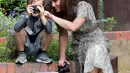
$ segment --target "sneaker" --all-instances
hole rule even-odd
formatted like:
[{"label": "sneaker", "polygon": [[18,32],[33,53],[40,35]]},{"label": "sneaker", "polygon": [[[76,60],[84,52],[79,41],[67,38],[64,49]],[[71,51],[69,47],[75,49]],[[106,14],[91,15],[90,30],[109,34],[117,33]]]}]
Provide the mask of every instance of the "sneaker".
[{"label": "sneaker", "polygon": [[25,53],[26,52],[19,52],[18,55],[18,57],[15,62],[17,64],[25,64],[23,63],[27,62],[27,58],[26,60],[27,57]]},{"label": "sneaker", "polygon": [[43,63],[51,63],[52,61],[53,60],[49,58],[46,54],[47,53],[41,53],[40,55],[39,53],[38,59],[37,57],[36,62]]}]

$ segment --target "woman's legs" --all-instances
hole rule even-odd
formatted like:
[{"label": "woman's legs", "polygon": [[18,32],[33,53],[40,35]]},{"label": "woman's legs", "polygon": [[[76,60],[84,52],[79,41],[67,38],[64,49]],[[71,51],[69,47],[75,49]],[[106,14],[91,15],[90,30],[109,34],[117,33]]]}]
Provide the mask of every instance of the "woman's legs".
[{"label": "woman's legs", "polygon": [[14,37],[16,46],[18,51],[24,51],[25,47],[24,49],[24,45],[26,40],[26,33],[24,29],[20,30],[22,31],[16,32],[14,33]]}]

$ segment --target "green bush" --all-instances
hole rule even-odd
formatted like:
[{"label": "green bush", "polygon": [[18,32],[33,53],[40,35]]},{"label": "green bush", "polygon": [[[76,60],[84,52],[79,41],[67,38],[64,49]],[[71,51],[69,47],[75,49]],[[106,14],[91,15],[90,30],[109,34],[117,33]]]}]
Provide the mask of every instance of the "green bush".
[{"label": "green bush", "polygon": [[3,42],[5,43],[0,44],[0,62],[14,62],[14,59],[12,58],[14,55],[14,53],[15,49],[7,49],[6,46],[7,42]]},{"label": "green bush", "polygon": [[14,23],[15,25],[16,19],[15,18],[13,19],[9,19],[8,17],[4,16],[2,12],[0,12],[0,37],[3,36],[9,37],[8,36],[8,31],[13,29]]},{"label": "green bush", "polygon": [[19,11],[22,10],[26,9],[25,8],[25,7],[27,0],[0,0],[0,8],[4,9],[5,11],[8,10],[14,10],[17,6],[19,9]]},{"label": "green bush", "polygon": [[[59,60],[60,55],[59,48],[59,41],[57,39],[53,39],[51,43],[47,52],[50,58],[51,58],[56,61]],[[68,40],[66,52],[66,56],[67,60],[73,60],[73,58],[71,46],[71,42],[69,41]]]},{"label": "green bush", "polygon": [[[99,27],[100,27],[102,31],[107,32],[113,31],[112,30],[113,28],[116,23],[117,23],[114,17],[109,17],[109,18],[98,20]],[[101,24],[103,24],[103,28],[102,25]]]}]

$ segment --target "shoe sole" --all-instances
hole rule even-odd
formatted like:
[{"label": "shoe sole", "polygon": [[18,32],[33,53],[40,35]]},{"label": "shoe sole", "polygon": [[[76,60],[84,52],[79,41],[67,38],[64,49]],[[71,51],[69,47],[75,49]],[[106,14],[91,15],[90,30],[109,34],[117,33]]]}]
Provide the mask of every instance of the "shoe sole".
[{"label": "shoe sole", "polygon": [[36,62],[41,63],[51,63],[52,61],[53,60],[48,61],[44,61],[39,59],[37,59]]},{"label": "shoe sole", "polygon": [[22,62],[19,61],[14,63],[18,64],[23,64],[27,62],[27,60],[22,61],[24,62]]}]

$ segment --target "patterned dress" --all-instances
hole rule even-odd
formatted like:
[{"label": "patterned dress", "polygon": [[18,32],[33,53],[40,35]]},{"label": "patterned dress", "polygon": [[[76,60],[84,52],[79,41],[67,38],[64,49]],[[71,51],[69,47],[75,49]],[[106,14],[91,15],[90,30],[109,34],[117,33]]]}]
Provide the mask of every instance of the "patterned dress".
[{"label": "patterned dress", "polygon": [[102,69],[103,73],[113,73],[112,67],[110,61],[110,59],[108,51],[108,43],[107,43],[105,38],[102,33],[102,32],[97,26],[96,18],[95,17],[92,6],[88,3],[84,1],[80,1],[77,6],[76,5],[75,11],[77,15],[77,18],[83,17],[87,20],[84,23],[79,29],[72,33],[73,34],[72,43],[72,48],[74,52],[75,57],[79,65],[79,69],[80,68],[78,73],[87,73],[93,70],[95,66],[96,67]]}]

